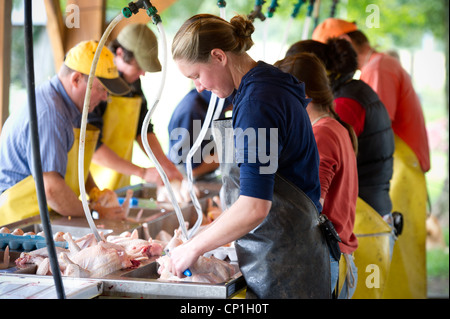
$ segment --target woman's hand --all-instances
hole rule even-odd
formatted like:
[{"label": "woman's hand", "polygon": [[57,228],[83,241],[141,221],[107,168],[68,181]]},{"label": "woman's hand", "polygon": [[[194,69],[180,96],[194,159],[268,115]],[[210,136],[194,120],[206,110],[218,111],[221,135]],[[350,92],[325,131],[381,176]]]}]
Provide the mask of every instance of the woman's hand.
[{"label": "woman's hand", "polygon": [[188,269],[193,265],[194,265],[198,258],[199,258],[199,254],[195,252],[195,248],[194,250],[188,241],[187,243],[179,246],[172,250],[170,254],[171,260],[171,272],[176,276],[180,278],[186,277],[183,273],[186,269]]}]

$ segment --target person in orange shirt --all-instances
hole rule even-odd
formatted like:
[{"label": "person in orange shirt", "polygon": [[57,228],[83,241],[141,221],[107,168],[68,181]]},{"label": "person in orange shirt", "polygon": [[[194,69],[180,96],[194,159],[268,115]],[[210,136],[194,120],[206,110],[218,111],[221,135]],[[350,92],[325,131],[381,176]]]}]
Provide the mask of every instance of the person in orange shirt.
[{"label": "person in orange shirt", "polygon": [[[357,28],[356,24],[339,19],[329,18],[317,26],[312,35],[313,40],[325,42],[330,38],[338,37],[348,40],[353,46],[357,54],[358,66],[361,72],[360,79],[368,84],[379,96],[388,111],[392,124],[395,145],[393,174],[390,184],[390,195],[392,202],[392,211],[402,213],[387,221],[391,227],[394,226],[398,235],[392,255],[388,278],[383,293],[383,298],[426,298],[426,251],[425,247],[426,233],[425,223],[427,216],[427,202],[428,198],[425,173],[430,170],[430,156],[428,140],[423,111],[418,97],[413,87],[410,76],[402,67],[398,59],[383,53],[377,52],[370,44],[366,36]],[[398,217],[405,216],[403,220]]]},{"label": "person in orange shirt", "polygon": [[333,18],[329,18],[317,26],[312,35],[312,39],[318,41],[325,43],[330,38],[336,37],[343,38],[351,42],[358,56],[358,67],[361,71],[361,75],[360,79],[367,83],[379,96],[386,108],[392,121],[392,126],[394,133],[408,145],[416,156],[421,168],[424,173],[430,170],[430,156],[428,140],[424,117],[420,101],[414,89],[409,75],[403,68],[398,60],[393,57],[383,53],[379,52],[372,48],[366,36],[358,29],[356,24],[339,19]]},{"label": "person in orange shirt", "polygon": [[[320,201],[323,207],[322,213],[332,222],[341,240],[339,248],[347,263],[347,274],[341,292],[336,294],[339,299],[350,299],[356,289],[357,275],[357,269],[354,263],[352,254],[358,246],[358,240],[353,231],[355,219],[356,205],[358,194],[358,178],[356,154],[358,147],[358,141],[352,126],[342,121],[334,110],[334,98],[325,67],[320,59],[312,53],[304,52],[288,56],[274,64],[279,69],[293,75],[299,80],[305,83],[306,96],[311,99],[306,109],[310,119],[320,158],[319,175],[321,190]],[[335,290],[339,275],[339,258],[330,251],[331,289]]]}]

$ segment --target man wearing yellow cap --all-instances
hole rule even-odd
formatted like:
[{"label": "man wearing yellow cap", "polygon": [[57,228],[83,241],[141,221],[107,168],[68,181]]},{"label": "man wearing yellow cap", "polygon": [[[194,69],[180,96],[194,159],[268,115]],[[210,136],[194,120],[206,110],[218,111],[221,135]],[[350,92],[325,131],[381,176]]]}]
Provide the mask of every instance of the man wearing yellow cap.
[{"label": "man wearing yellow cap", "polygon": [[[77,161],[76,154],[78,149],[75,145],[79,136],[75,132],[80,126],[89,73],[98,43],[94,41],[83,41],[69,51],[62,66],[57,74],[53,78],[36,89],[36,103],[40,144],[40,151],[45,191],[47,203],[51,209],[64,216],[84,216],[82,204],[78,197],[79,193],[76,176]],[[0,136],[0,226],[39,214],[35,185],[32,174],[33,173],[28,111],[28,107],[19,107],[11,114],[5,123]],[[102,101],[107,99],[108,92],[114,94],[126,94],[129,90],[128,85],[120,78],[113,59],[113,55],[107,48],[103,48],[98,63],[93,84],[89,109],[91,111]],[[86,171],[86,186],[88,190],[96,184]],[[93,134],[87,134],[86,148],[90,140],[96,142],[98,131]],[[70,182],[68,175],[75,176]]]},{"label": "man wearing yellow cap", "polygon": [[[426,231],[425,227],[427,194],[425,174],[430,168],[430,157],[427,133],[421,103],[413,87],[410,76],[402,67],[397,59],[372,48],[366,36],[358,28],[356,24],[344,20],[333,18],[328,18],[318,25],[312,35],[313,40],[325,43],[329,38],[338,37],[346,39],[353,45],[358,57],[358,67],[361,71],[360,79],[368,84],[378,95],[388,111],[395,137],[395,145],[393,175],[390,184],[390,195],[394,211],[400,212],[404,215],[403,230],[395,245],[388,279],[383,296],[387,298],[426,298],[426,280],[425,245]],[[392,226],[393,220],[387,220]]]},{"label": "man wearing yellow cap", "polygon": [[[100,187],[111,189],[117,189],[130,185],[130,175],[138,176],[148,183],[163,184],[155,167],[146,168],[132,163],[132,156],[134,141],[138,142],[142,150],[144,150],[141,137],[141,129],[148,110],[146,100],[141,87],[140,76],[144,76],[146,72],[158,72],[162,70],[158,57],[158,49],[156,36],[146,25],[137,23],[125,26],[110,46],[111,51],[115,54],[115,62],[121,76],[130,86],[131,92],[125,96],[118,96],[112,95],[107,103],[102,103],[88,116],[88,121],[101,130],[100,136],[97,147],[92,159],[91,172],[94,178]],[[164,153],[150,123],[146,137],[154,154],[170,180],[183,180],[182,175]]]}]

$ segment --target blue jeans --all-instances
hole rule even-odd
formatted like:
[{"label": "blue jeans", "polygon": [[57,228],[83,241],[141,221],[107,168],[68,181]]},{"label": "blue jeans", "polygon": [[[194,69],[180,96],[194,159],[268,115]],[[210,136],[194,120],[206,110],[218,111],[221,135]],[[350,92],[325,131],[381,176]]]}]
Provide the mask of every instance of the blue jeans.
[{"label": "blue jeans", "polygon": [[338,280],[339,274],[339,263],[330,253],[330,262],[331,280],[331,294],[334,291]]},{"label": "blue jeans", "polygon": [[393,220],[392,213],[389,213],[381,217],[385,220],[391,228],[391,233],[389,236],[389,259],[391,262],[392,258],[393,252],[395,241],[396,243],[397,238],[395,234],[394,228],[394,224]]},{"label": "blue jeans", "polygon": [[[340,258],[345,258],[347,267],[346,274],[342,289],[339,292],[338,299],[351,299],[356,289],[357,279],[358,277],[357,272],[357,268],[354,263],[353,256],[348,254],[342,254]],[[339,262],[330,255],[331,284],[331,292],[333,292],[337,284],[338,279],[339,275]]]}]

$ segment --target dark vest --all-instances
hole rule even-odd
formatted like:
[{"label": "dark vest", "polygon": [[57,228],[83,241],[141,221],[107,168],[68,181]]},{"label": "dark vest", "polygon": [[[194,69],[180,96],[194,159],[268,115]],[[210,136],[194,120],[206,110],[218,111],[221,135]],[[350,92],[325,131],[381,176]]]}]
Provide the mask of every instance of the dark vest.
[{"label": "dark vest", "polygon": [[343,97],[353,99],[360,103],[365,110],[365,120],[364,129],[358,138],[358,152],[357,161],[359,188],[359,197],[365,201],[383,216],[392,211],[392,204],[389,196],[390,182],[393,171],[394,135],[388,113],[384,105],[381,101],[376,93],[365,82],[358,80],[353,80],[341,86],[334,91],[335,98]]}]

